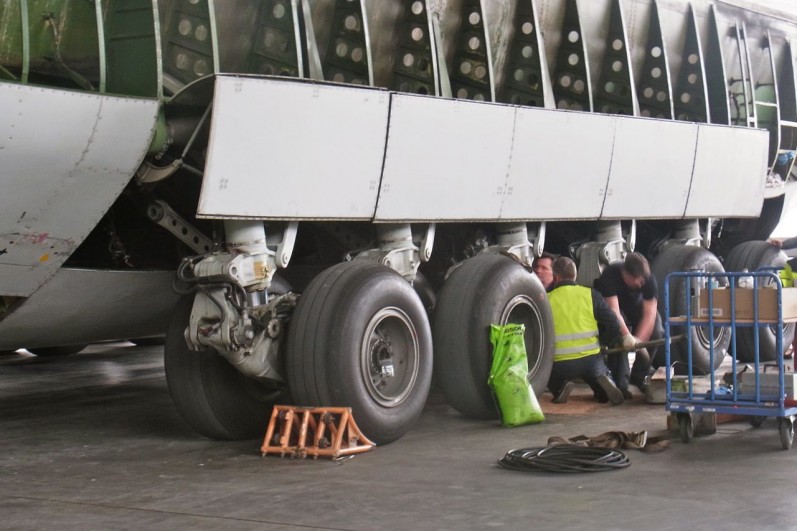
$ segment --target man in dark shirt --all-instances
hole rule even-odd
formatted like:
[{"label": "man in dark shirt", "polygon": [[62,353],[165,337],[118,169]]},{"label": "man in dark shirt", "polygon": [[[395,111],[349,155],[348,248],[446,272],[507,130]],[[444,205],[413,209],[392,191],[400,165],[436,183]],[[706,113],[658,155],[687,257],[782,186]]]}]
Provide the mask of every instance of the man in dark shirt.
[{"label": "man in dark shirt", "polygon": [[[593,285],[603,296],[620,321],[620,331],[623,337],[623,347],[630,351],[635,350],[635,343],[663,338],[663,327],[657,309],[658,289],[656,279],[651,274],[647,259],[639,253],[629,253],[624,261],[609,265]],[[636,354],[633,366],[629,371],[627,354],[623,353],[610,355],[608,361],[614,379],[626,398],[630,398],[629,382],[644,391],[645,379],[649,372],[651,365],[650,361],[656,354],[655,348],[649,353],[641,348]]]}]

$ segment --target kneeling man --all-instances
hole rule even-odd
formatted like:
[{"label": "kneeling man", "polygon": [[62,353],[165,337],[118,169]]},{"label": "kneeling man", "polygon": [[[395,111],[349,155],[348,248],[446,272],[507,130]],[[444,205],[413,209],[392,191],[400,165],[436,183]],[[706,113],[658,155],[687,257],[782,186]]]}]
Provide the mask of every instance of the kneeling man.
[{"label": "kneeling man", "polygon": [[577,272],[575,263],[569,257],[559,257],[553,263],[554,288],[549,292],[549,299],[552,310],[555,334],[555,350],[553,367],[548,386],[554,396],[553,403],[565,403],[575,384],[573,380],[580,378],[591,387],[597,399],[617,405],[623,403],[623,395],[612,379],[601,351],[601,344],[613,344],[620,340],[620,325],[615,314],[598,291],[575,284]]}]

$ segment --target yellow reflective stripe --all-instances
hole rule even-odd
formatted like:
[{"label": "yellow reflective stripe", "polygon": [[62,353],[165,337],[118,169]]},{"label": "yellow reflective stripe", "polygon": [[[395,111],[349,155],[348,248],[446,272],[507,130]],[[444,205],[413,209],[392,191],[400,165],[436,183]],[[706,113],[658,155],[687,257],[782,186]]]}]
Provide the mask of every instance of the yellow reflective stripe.
[{"label": "yellow reflective stripe", "polygon": [[557,347],[555,350],[555,356],[566,354],[577,353],[593,350],[600,350],[600,344],[596,341],[588,344],[581,344],[570,347]]},{"label": "yellow reflective stripe", "polygon": [[579,333],[567,334],[557,335],[555,338],[556,341],[566,341],[580,339],[585,339],[593,337],[597,337],[598,333],[597,328],[596,330]]},{"label": "yellow reflective stripe", "polygon": [[554,363],[558,362],[567,361],[584,358],[590,356],[598,355],[600,353],[600,349],[596,349],[593,351],[581,352],[573,354],[557,355],[554,356]]}]

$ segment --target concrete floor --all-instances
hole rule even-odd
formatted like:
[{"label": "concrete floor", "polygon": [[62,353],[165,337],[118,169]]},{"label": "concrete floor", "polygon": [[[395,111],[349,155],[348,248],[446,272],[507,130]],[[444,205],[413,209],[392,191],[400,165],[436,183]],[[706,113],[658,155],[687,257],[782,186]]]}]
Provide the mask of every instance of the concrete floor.
[{"label": "concrete floor", "polygon": [[561,475],[513,472],[499,468],[495,462],[510,448],[544,446],[549,436],[595,435],[610,430],[661,432],[667,418],[663,406],[649,405],[638,399],[618,407],[601,406],[588,415],[549,414],[545,423],[506,430],[493,423],[465,420],[434,393],[416,428],[397,442],[340,462],[261,458],[260,441],[216,442],[195,435],[179,417],[170,400],[163,373],[162,348],[117,344],[94,345],[74,357],[45,359],[22,354],[0,356],[0,529],[13,529],[217,529],[452,530],[497,528],[510,529],[779,529],[796,527],[790,482],[797,477],[797,451],[782,451],[775,422],[770,419],[757,431],[742,422],[721,425],[717,435],[698,438],[688,445],[675,438],[669,451],[651,454],[627,450],[633,465],[623,470],[591,474]]}]

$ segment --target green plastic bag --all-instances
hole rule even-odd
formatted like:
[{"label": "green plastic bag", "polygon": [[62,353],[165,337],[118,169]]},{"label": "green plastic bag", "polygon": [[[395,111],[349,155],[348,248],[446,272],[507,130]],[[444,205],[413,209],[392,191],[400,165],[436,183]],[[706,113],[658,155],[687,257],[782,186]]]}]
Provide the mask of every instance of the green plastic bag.
[{"label": "green plastic bag", "polygon": [[509,427],[542,422],[545,418],[532,388],[527,379],[528,365],[524,339],[525,326],[517,324],[508,324],[503,326],[491,325],[491,340],[493,347],[493,358],[491,370],[487,383],[491,388],[500,413],[503,425]]}]

